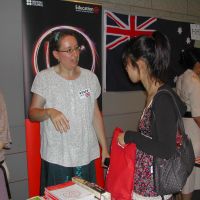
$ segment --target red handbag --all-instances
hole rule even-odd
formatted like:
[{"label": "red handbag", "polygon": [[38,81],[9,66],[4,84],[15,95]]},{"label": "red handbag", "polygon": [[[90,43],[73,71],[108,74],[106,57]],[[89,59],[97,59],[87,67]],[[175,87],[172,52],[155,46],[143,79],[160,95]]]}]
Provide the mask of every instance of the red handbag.
[{"label": "red handbag", "polygon": [[136,145],[134,144],[128,144],[124,147],[121,147],[118,143],[118,134],[124,131],[120,128],[115,128],[111,145],[110,164],[107,172],[106,179],[106,184],[105,186],[107,191],[111,193],[112,199],[113,200],[131,200],[134,182],[134,171],[135,165],[136,149]]}]

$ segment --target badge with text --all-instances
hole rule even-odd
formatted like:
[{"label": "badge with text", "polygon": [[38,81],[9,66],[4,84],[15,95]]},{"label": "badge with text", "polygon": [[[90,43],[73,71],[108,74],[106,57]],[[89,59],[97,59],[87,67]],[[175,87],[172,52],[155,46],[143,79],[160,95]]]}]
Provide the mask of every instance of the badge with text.
[{"label": "badge with text", "polygon": [[90,97],[91,93],[89,87],[88,89],[84,89],[79,91],[79,95],[80,99],[84,99]]}]

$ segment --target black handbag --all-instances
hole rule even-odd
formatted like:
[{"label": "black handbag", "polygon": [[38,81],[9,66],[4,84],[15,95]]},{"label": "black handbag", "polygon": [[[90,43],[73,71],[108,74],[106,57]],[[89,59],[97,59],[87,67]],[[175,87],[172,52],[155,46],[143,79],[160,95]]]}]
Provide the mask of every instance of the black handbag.
[{"label": "black handbag", "polygon": [[[161,90],[156,94],[163,92],[164,92],[168,94],[172,97],[176,109],[178,114],[177,129],[176,141],[177,145],[176,147],[176,151],[172,157],[168,159],[158,158],[160,157],[154,157],[153,163],[154,179],[155,191],[161,196],[169,194],[173,194],[181,191],[186,182],[187,179],[190,174],[191,173],[195,163],[195,157],[193,147],[191,141],[185,132],[183,121],[178,107],[175,99],[173,95],[169,90],[163,90],[165,89]],[[153,113],[153,122],[155,122],[155,116]]]}]

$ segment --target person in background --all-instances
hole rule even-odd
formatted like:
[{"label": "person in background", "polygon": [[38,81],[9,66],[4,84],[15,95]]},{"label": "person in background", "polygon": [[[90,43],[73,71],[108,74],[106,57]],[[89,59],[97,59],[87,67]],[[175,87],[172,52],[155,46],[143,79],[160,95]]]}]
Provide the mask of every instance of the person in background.
[{"label": "person in background", "polygon": [[[141,36],[131,39],[128,43],[123,54],[123,63],[130,79],[134,83],[141,82],[145,88],[147,96],[145,108],[139,122],[138,131],[127,130],[119,135],[118,140],[121,146],[131,143],[136,143],[136,158],[133,194],[132,198],[135,200],[160,200],[163,198],[157,194],[155,190],[153,175],[153,160],[154,156],[167,159],[175,153],[176,149],[176,142],[177,124],[178,114],[173,100],[171,96],[163,92],[157,93],[162,90],[167,90],[172,93],[176,101],[182,115],[185,113],[186,109],[185,105],[178,96],[169,86],[165,84],[167,78],[166,76],[170,60],[170,45],[167,37],[163,34],[157,31],[151,36]],[[174,195],[170,194],[168,195],[164,195],[164,199],[172,199]]]},{"label": "person in background", "polygon": [[[184,124],[186,132],[190,137],[192,142],[196,158],[200,157],[200,48],[190,48],[181,52],[181,57],[180,61],[184,70],[184,71],[178,78],[176,84],[176,90],[181,99],[186,103],[187,107],[187,111],[183,119]],[[181,200],[191,200],[193,191],[200,189],[200,168],[195,166],[191,174],[188,178],[186,183],[182,191]],[[195,161],[198,162],[198,159]]]},{"label": "person in background", "polygon": [[33,94],[32,100],[29,111],[29,116],[31,120],[41,122],[41,153],[42,163],[41,184],[40,189],[42,195],[44,191],[44,187],[63,183],[70,180],[74,176],[78,176],[90,182],[96,182],[96,177],[94,160],[100,156],[99,142],[102,148],[102,166],[106,157],[109,157],[105,136],[104,126],[102,116],[96,99],[100,96],[101,88],[97,76],[92,72],[79,66],[79,58],[81,50],[76,32],[69,30],[60,30],[52,33],[50,40],[49,39],[50,50],[58,63],[50,68],[42,71],[37,74],[34,80],[31,90]]},{"label": "person in background", "polygon": [[8,168],[5,161],[5,150],[10,149],[11,139],[9,127],[8,117],[7,112],[7,110],[4,98],[2,93],[0,90],[0,167],[3,172],[7,189],[7,193],[9,198],[11,198],[11,196],[8,182],[9,178],[9,173]]}]

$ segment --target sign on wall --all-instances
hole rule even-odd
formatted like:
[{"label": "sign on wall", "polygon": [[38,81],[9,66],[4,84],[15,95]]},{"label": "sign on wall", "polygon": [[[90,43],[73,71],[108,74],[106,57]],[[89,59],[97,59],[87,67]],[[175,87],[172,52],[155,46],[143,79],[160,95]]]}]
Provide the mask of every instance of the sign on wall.
[{"label": "sign on wall", "polygon": [[200,40],[200,24],[193,24],[189,25],[191,26],[191,38],[194,40]]}]

